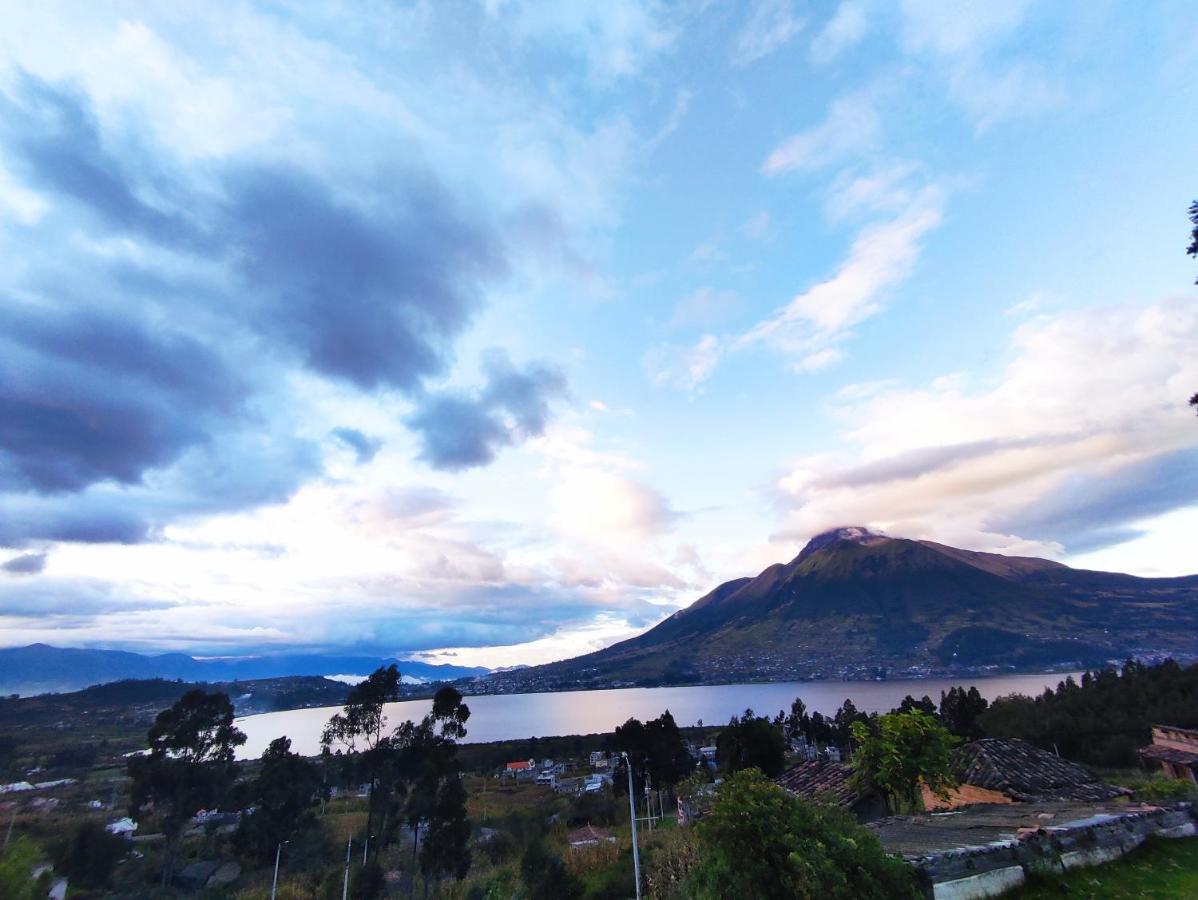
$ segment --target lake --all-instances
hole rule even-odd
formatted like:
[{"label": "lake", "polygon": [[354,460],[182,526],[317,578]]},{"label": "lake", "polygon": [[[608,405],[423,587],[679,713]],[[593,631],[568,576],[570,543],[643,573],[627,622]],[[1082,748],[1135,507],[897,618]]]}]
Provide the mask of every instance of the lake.
[{"label": "lake", "polygon": [[[898,705],[906,694],[919,698],[926,694],[938,703],[940,694],[955,685],[974,685],[988,701],[1014,692],[1034,696],[1063,680],[1067,673],[964,679],[932,679],[871,682],[799,682],[621,689],[525,694],[483,695],[465,698],[471,710],[466,739],[468,743],[603,732],[609,732],[629,718],[652,719],[669,709],[680,726],[723,723],[749,706],[759,714],[775,715],[779,709],[788,710],[795,696],[801,697],[811,712],[833,715],[847,697],[864,712],[886,712]],[[339,707],[322,707],[260,714],[237,719],[237,725],[248,737],[238,754],[240,760],[260,756],[272,740],[283,735],[292,739],[292,751],[311,756],[320,753],[320,731]],[[389,729],[406,719],[419,720],[431,709],[431,699],[387,704],[386,711]]]}]

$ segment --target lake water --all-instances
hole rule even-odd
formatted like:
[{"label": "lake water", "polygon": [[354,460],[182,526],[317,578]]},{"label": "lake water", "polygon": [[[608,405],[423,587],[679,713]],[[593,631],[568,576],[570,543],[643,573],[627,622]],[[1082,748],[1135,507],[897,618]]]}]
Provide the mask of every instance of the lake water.
[{"label": "lake water", "polygon": [[[906,694],[919,698],[926,694],[938,703],[941,692],[955,685],[975,685],[988,701],[1014,692],[1034,696],[1064,680],[1066,673],[977,678],[970,680],[934,679],[873,682],[804,682],[620,689],[548,693],[468,696],[466,700],[471,710],[466,742],[484,742],[611,731],[631,717],[648,720],[669,709],[679,725],[721,724],[748,707],[772,717],[780,709],[788,710],[795,696],[801,697],[811,712],[833,715],[847,697],[863,712],[886,712],[898,705]],[[292,751],[308,755],[320,753],[320,731],[339,707],[322,707],[260,714],[239,719],[236,724],[248,736],[237,757],[245,759],[260,756],[272,740],[283,735],[292,739]],[[430,699],[389,704],[386,708],[389,728],[407,719],[419,720],[432,708]]]}]

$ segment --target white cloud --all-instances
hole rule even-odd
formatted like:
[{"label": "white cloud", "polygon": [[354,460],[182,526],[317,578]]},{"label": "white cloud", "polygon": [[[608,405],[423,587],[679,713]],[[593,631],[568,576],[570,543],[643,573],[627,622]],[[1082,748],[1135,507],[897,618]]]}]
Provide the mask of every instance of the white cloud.
[{"label": "white cloud", "polygon": [[734,291],[718,290],[705,287],[693,292],[678,302],[671,317],[670,324],[674,327],[710,327],[725,319],[742,305],[741,297]]},{"label": "white cloud", "polygon": [[750,330],[737,341],[738,348],[764,340],[787,352],[809,352],[820,348],[818,344],[841,338],[845,330],[875,313],[880,307],[881,295],[910,275],[918,258],[924,236],[940,224],[944,200],[942,191],[933,186],[924,188],[906,211],[894,219],[868,226],[855,239],[846,258],[833,276],[800,293],[785,307]]},{"label": "white cloud", "polygon": [[807,170],[835,165],[846,157],[873,147],[881,137],[881,121],[876,108],[877,99],[875,90],[870,89],[843,96],[832,103],[824,120],[818,124],[789,138],[771,152],[763,164],[762,171],[769,176],[796,170]]},{"label": "white cloud", "polygon": [[810,54],[813,61],[818,64],[827,64],[861,41],[868,31],[871,11],[863,0],[842,0],[833,16],[811,41]]},{"label": "white cloud", "polygon": [[732,64],[742,68],[776,51],[790,41],[803,28],[803,21],[795,13],[792,0],[757,0],[756,5],[734,40],[731,56]]},{"label": "white cloud", "polygon": [[[1189,471],[1179,454],[1198,452],[1198,431],[1184,406],[1187,387],[1198,383],[1198,307],[1180,300],[1138,308],[1089,309],[1036,318],[1017,328],[1012,339],[1012,359],[997,384],[972,390],[960,377],[948,377],[922,389],[883,384],[857,386],[842,392],[841,417],[851,426],[846,437],[858,449],[856,462],[845,466],[843,453],[796,460],[778,485],[791,510],[781,534],[798,541],[836,523],[869,524],[896,533],[980,549],[1060,555],[1064,548],[1120,539],[1141,520],[1198,501],[1192,480],[1178,477],[1171,493],[1147,487],[1169,471]],[[1177,556],[1173,574],[1189,563]]]},{"label": "white cloud", "polygon": [[644,367],[656,385],[680,388],[686,390],[694,390],[709,378],[726,351],[725,343],[714,334],[705,334],[690,348],[682,348],[672,345],[664,345],[651,349],[644,358]]}]

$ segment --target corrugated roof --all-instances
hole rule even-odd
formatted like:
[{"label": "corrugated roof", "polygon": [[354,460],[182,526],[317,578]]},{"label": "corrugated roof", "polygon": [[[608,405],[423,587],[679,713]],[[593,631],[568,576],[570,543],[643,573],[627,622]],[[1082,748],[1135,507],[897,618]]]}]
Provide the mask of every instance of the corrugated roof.
[{"label": "corrugated roof", "polygon": [[1103,782],[1082,766],[1070,762],[1020,739],[986,738],[965,745],[956,752],[954,759],[955,772],[960,782],[1002,792],[1017,800],[1072,800],[1097,801],[1111,798],[1127,792]]}]

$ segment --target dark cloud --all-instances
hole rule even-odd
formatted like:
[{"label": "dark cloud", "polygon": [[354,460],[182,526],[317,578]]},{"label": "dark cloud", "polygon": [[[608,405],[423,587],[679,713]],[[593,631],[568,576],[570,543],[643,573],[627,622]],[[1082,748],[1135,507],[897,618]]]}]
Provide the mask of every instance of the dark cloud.
[{"label": "dark cloud", "polygon": [[0,569],[11,574],[25,575],[41,573],[44,569],[47,557],[45,552],[21,555],[10,559],[0,565]]},{"label": "dark cloud", "polygon": [[383,443],[380,439],[369,436],[358,430],[344,427],[332,429],[331,436],[354,452],[359,463],[370,462],[381,448]]},{"label": "dark cloud", "polygon": [[232,202],[224,213],[227,242],[255,301],[254,327],[295,349],[311,369],[368,388],[385,385],[411,391],[426,377],[443,372],[452,343],[480,304],[480,280],[500,274],[505,265],[500,243],[479,224],[468,222],[430,177],[409,175],[378,179],[369,206],[335,197],[324,184],[298,170],[252,169],[233,174],[225,185]]},{"label": "dark cloud", "polygon": [[420,457],[434,468],[454,471],[489,464],[502,448],[542,433],[548,421],[551,402],[566,395],[566,380],[560,370],[543,364],[531,364],[523,370],[516,369],[503,353],[491,352],[485,362],[485,385],[475,393],[451,392],[428,396],[405,423],[420,434],[422,445]]},{"label": "dark cloud", "polygon": [[1073,476],[1053,492],[1020,511],[988,524],[996,530],[1035,539],[1060,541],[1072,553],[1099,549],[1142,536],[1132,526],[1136,521],[1160,515],[1198,502],[1198,450],[1188,449],[1157,456],[1099,477],[1089,474]]},{"label": "dark cloud", "polygon": [[46,492],[77,491],[102,480],[137,484],[145,471],[172,463],[185,448],[205,440],[214,418],[234,415],[243,396],[240,384],[217,355],[188,335],[95,310],[55,310],[8,302],[0,307],[0,488]]},{"label": "dark cloud", "polygon": [[32,581],[15,582],[10,579],[0,580],[0,615],[37,617],[40,621],[51,616],[55,628],[94,628],[104,616],[119,613],[167,609],[177,605],[172,601],[148,598],[130,594],[127,590],[108,582],[86,578],[59,578],[43,577]]},{"label": "dark cloud", "polygon": [[[73,200],[96,217],[107,227],[147,235],[159,242],[193,241],[199,238],[192,225],[164,202],[163,194],[171,191],[165,178],[154,184],[146,177],[152,168],[148,160],[139,160],[138,171],[143,182],[137,191],[126,164],[104,146],[97,123],[85,96],[68,88],[54,86],[26,73],[19,75],[13,97],[0,96],[0,120],[9,152],[20,173],[36,186]],[[158,195],[159,205],[148,202],[145,195]]]},{"label": "dark cloud", "polygon": [[[426,379],[448,369],[455,341],[481,306],[483,286],[506,272],[506,243],[473,208],[460,208],[430,175],[409,169],[378,170],[362,183],[346,172],[323,178],[294,167],[221,162],[183,170],[177,160],[137,143],[137,128],[116,134],[101,126],[85,93],[22,73],[8,95],[0,94],[0,142],[6,162],[21,180],[53,199],[48,214],[20,232],[30,254],[0,301],[0,546],[22,546],[38,540],[134,542],[147,539],[177,517],[280,501],[320,470],[319,454],[276,410],[285,367],[297,365],[364,390],[391,388],[421,397]],[[426,407],[423,415],[431,456],[457,469],[486,461],[495,449],[543,428],[552,376],[535,368],[522,372],[501,365],[491,373],[486,394]],[[377,439],[344,427],[332,434],[366,462],[378,450]],[[94,251],[114,237],[127,237],[137,253]]]},{"label": "dark cloud", "polygon": [[988,440],[915,449],[876,461],[833,473],[819,479],[814,483],[817,488],[859,487],[918,478],[972,460],[1011,450],[1066,443],[1071,437],[1064,436],[1051,438]]}]

